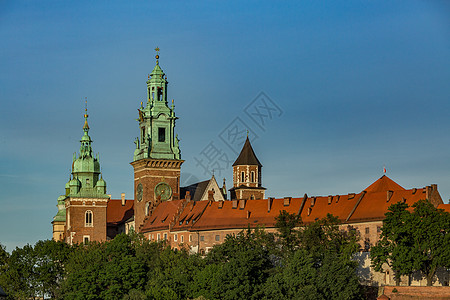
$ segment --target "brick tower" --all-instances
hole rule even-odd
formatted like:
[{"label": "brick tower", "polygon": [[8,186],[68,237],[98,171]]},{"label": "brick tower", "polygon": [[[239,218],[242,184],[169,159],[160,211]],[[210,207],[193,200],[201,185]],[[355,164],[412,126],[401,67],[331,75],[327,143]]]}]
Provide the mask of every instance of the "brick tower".
[{"label": "brick tower", "polygon": [[167,95],[167,87],[168,83],[167,78],[159,65],[159,48],[156,48],[157,53],[156,58],[156,65],[148,78],[147,85],[147,100],[144,108],[142,101],[139,110],[139,119],[140,136],[135,141],[136,147],[134,154],[132,165],[134,169],[134,213],[136,230],[139,232],[142,225],[152,208],[162,201],[167,201],[179,199],[180,191],[180,169],[183,162],[180,158],[179,140],[174,131],[176,118],[173,99],[171,106],[168,106]]},{"label": "brick tower", "polygon": [[79,155],[74,154],[73,159],[71,177],[65,188],[65,195],[61,195],[58,199],[58,212],[53,221],[53,238],[56,240],[65,240],[68,244],[83,243],[91,241],[106,241],[106,209],[109,197],[106,193],[106,184],[101,175],[99,159],[98,155],[94,158],[92,147],[92,141],[88,133],[89,131],[87,109],[86,107],[84,116],[85,120],[83,128],[84,133],[80,141],[81,143]]},{"label": "brick tower", "polygon": [[230,189],[231,200],[238,199],[263,199],[265,194],[265,189],[262,185],[262,166],[255,154],[247,135],[247,138],[241,151],[233,166],[233,188]]}]

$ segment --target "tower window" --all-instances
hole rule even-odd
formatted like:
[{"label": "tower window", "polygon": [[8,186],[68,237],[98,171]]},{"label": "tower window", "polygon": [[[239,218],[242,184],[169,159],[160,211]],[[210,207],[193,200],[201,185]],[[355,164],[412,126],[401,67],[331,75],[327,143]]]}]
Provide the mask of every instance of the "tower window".
[{"label": "tower window", "polygon": [[88,210],[87,212],[86,210],[85,217],[85,227],[93,227],[93,215],[92,211]]},{"label": "tower window", "polygon": [[253,170],[251,173],[251,182],[255,182],[255,173]]},{"label": "tower window", "polygon": [[161,142],[165,142],[165,128],[160,128],[162,127],[158,128],[158,141]]},{"label": "tower window", "polygon": [[241,182],[245,182],[245,173],[243,172],[241,172]]}]

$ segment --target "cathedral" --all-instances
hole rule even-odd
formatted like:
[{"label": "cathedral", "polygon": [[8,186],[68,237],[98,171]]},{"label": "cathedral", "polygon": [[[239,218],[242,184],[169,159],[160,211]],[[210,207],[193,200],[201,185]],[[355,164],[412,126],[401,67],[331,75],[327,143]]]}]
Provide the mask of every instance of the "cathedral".
[{"label": "cathedral", "polygon": [[369,248],[378,241],[384,215],[391,204],[402,201],[410,205],[422,199],[428,199],[437,207],[450,211],[450,204],[444,204],[435,183],[424,187],[406,189],[385,175],[360,191],[343,195],[309,196],[305,193],[303,197],[266,198],[262,180],[262,164],[258,159],[248,137],[242,146],[242,150],[232,166],[233,186],[227,191],[225,181],[221,187],[214,177],[185,187],[180,187],[181,154],[178,137],[175,131],[176,119],[174,101],[168,102],[168,80],[159,63],[159,55],[156,54],[156,64],[147,81],[147,103],[141,102],[138,111],[138,124],[139,136],[135,141],[135,148],[131,165],[134,170],[134,199],[127,200],[123,193],[120,199],[113,199],[107,194],[106,183],[101,174],[99,156],[94,157],[89,129],[87,109],[85,109],[83,130],[79,154],[74,154],[70,178],[65,187],[65,193],[57,198],[58,211],[53,220],[53,239],[71,244],[110,240],[120,233],[127,233],[132,230],[141,233],[150,240],[158,241],[165,240],[172,248],[189,247],[191,252],[204,254],[215,245],[223,242],[227,235],[240,233],[241,229],[263,227],[270,232],[275,232],[275,218],[282,210],[300,215],[304,223],[314,222],[330,213],[339,218],[342,231],[350,227],[359,231],[363,250],[360,263],[362,269],[366,268],[371,275],[369,284],[375,282],[388,284],[393,282],[393,275],[373,272],[367,262]]}]

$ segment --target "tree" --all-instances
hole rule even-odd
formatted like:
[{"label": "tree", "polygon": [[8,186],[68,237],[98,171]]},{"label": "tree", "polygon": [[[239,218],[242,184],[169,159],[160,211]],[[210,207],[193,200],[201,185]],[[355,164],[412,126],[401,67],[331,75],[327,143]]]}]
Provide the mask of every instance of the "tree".
[{"label": "tree", "polygon": [[275,218],[276,222],[275,226],[278,232],[277,236],[278,236],[282,251],[287,252],[286,254],[292,251],[298,247],[300,243],[298,234],[297,227],[301,226],[302,222],[299,214],[291,214],[284,210]]},{"label": "tree", "polygon": [[139,240],[135,240],[130,236],[123,234],[119,234],[111,241],[100,243],[90,243],[87,245],[78,245],[69,258],[66,267],[66,278],[62,285],[62,297],[65,299],[121,299],[133,289],[143,290],[147,276],[147,270],[145,265],[136,258],[136,248],[139,247]]},{"label": "tree", "polygon": [[415,203],[410,209],[406,203],[399,202],[390,206],[383,224],[379,242],[371,251],[372,265],[376,271],[384,271],[384,263],[391,267],[394,272],[397,286],[399,284],[401,275],[409,275],[415,271],[419,271],[423,273],[427,280],[427,285],[431,286],[433,278],[438,267],[450,267],[450,213],[437,209],[428,200],[422,200]]},{"label": "tree", "polygon": [[[300,244],[295,248],[291,246],[291,254],[283,257],[282,264],[275,269],[273,274],[267,281],[264,287],[264,299],[362,299],[362,293],[356,273],[356,263],[352,259],[352,255],[359,249],[358,236],[354,231],[343,231],[339,229],[339,220],[331,215],[327,215],[324,219],[318,220],[293,231],[289,235],[279,234],[282,245],[289,244],[281,239],[285,236],[296,235]],[[283,214],[283,220],[295,220],[295,216]]]},{"label": "tree", "polygon": [[193,290],[193,297],[203,296],[208,299],[259,299],[258,292],[269,276],[269,272],[273,267],[270,257],[270,253],[265,244],[272,239],[262,229],[251,230],[250,228],[235,235],[228,235],[222,244],[214,246],[205,259],[206,267],[200,270],[194,277]]}]

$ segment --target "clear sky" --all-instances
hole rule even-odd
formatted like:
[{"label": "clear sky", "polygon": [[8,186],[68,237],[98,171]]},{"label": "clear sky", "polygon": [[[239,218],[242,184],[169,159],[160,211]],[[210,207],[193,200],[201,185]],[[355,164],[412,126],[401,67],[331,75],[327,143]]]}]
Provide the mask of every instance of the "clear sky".
[{"label": "clear sky", "polygon": [[213,168],[220,185],[224,176],[230,188],[232,175],[228,161],[234,161],[243,143],[242,137],[248,129],[256,153],[263,166],[263,184],[267,189],[266,196],[282,197],[290,196],[342,194],[361,191],[382,175],[385,164],[388,176],[407,189],[436,183],[446,204],[450,196],[450,6],[448,1],[312,1],[0,1],[0,99],[2,116],[0,120],[0,241],[10,251],[15,247],[52,237],[51,221],[57,211],[56,201],[69,177],[73,153],[79,149],[83,123],[84,97],[88,98],[89,122],[94,151],[98,152],[108,193],[117,199],[123,191],[129,199],[133,199],[133,171],[130,164],[135,146],[133,142],[139,133],[136,120],[140,101],[145,101],[147,76],[155,65],[155,46],[160,48],[160,64],[167,75],[169,83],[168,97],[174,100],[179,119],[176,126],[183,158],[182,183],[208,179]]}]

